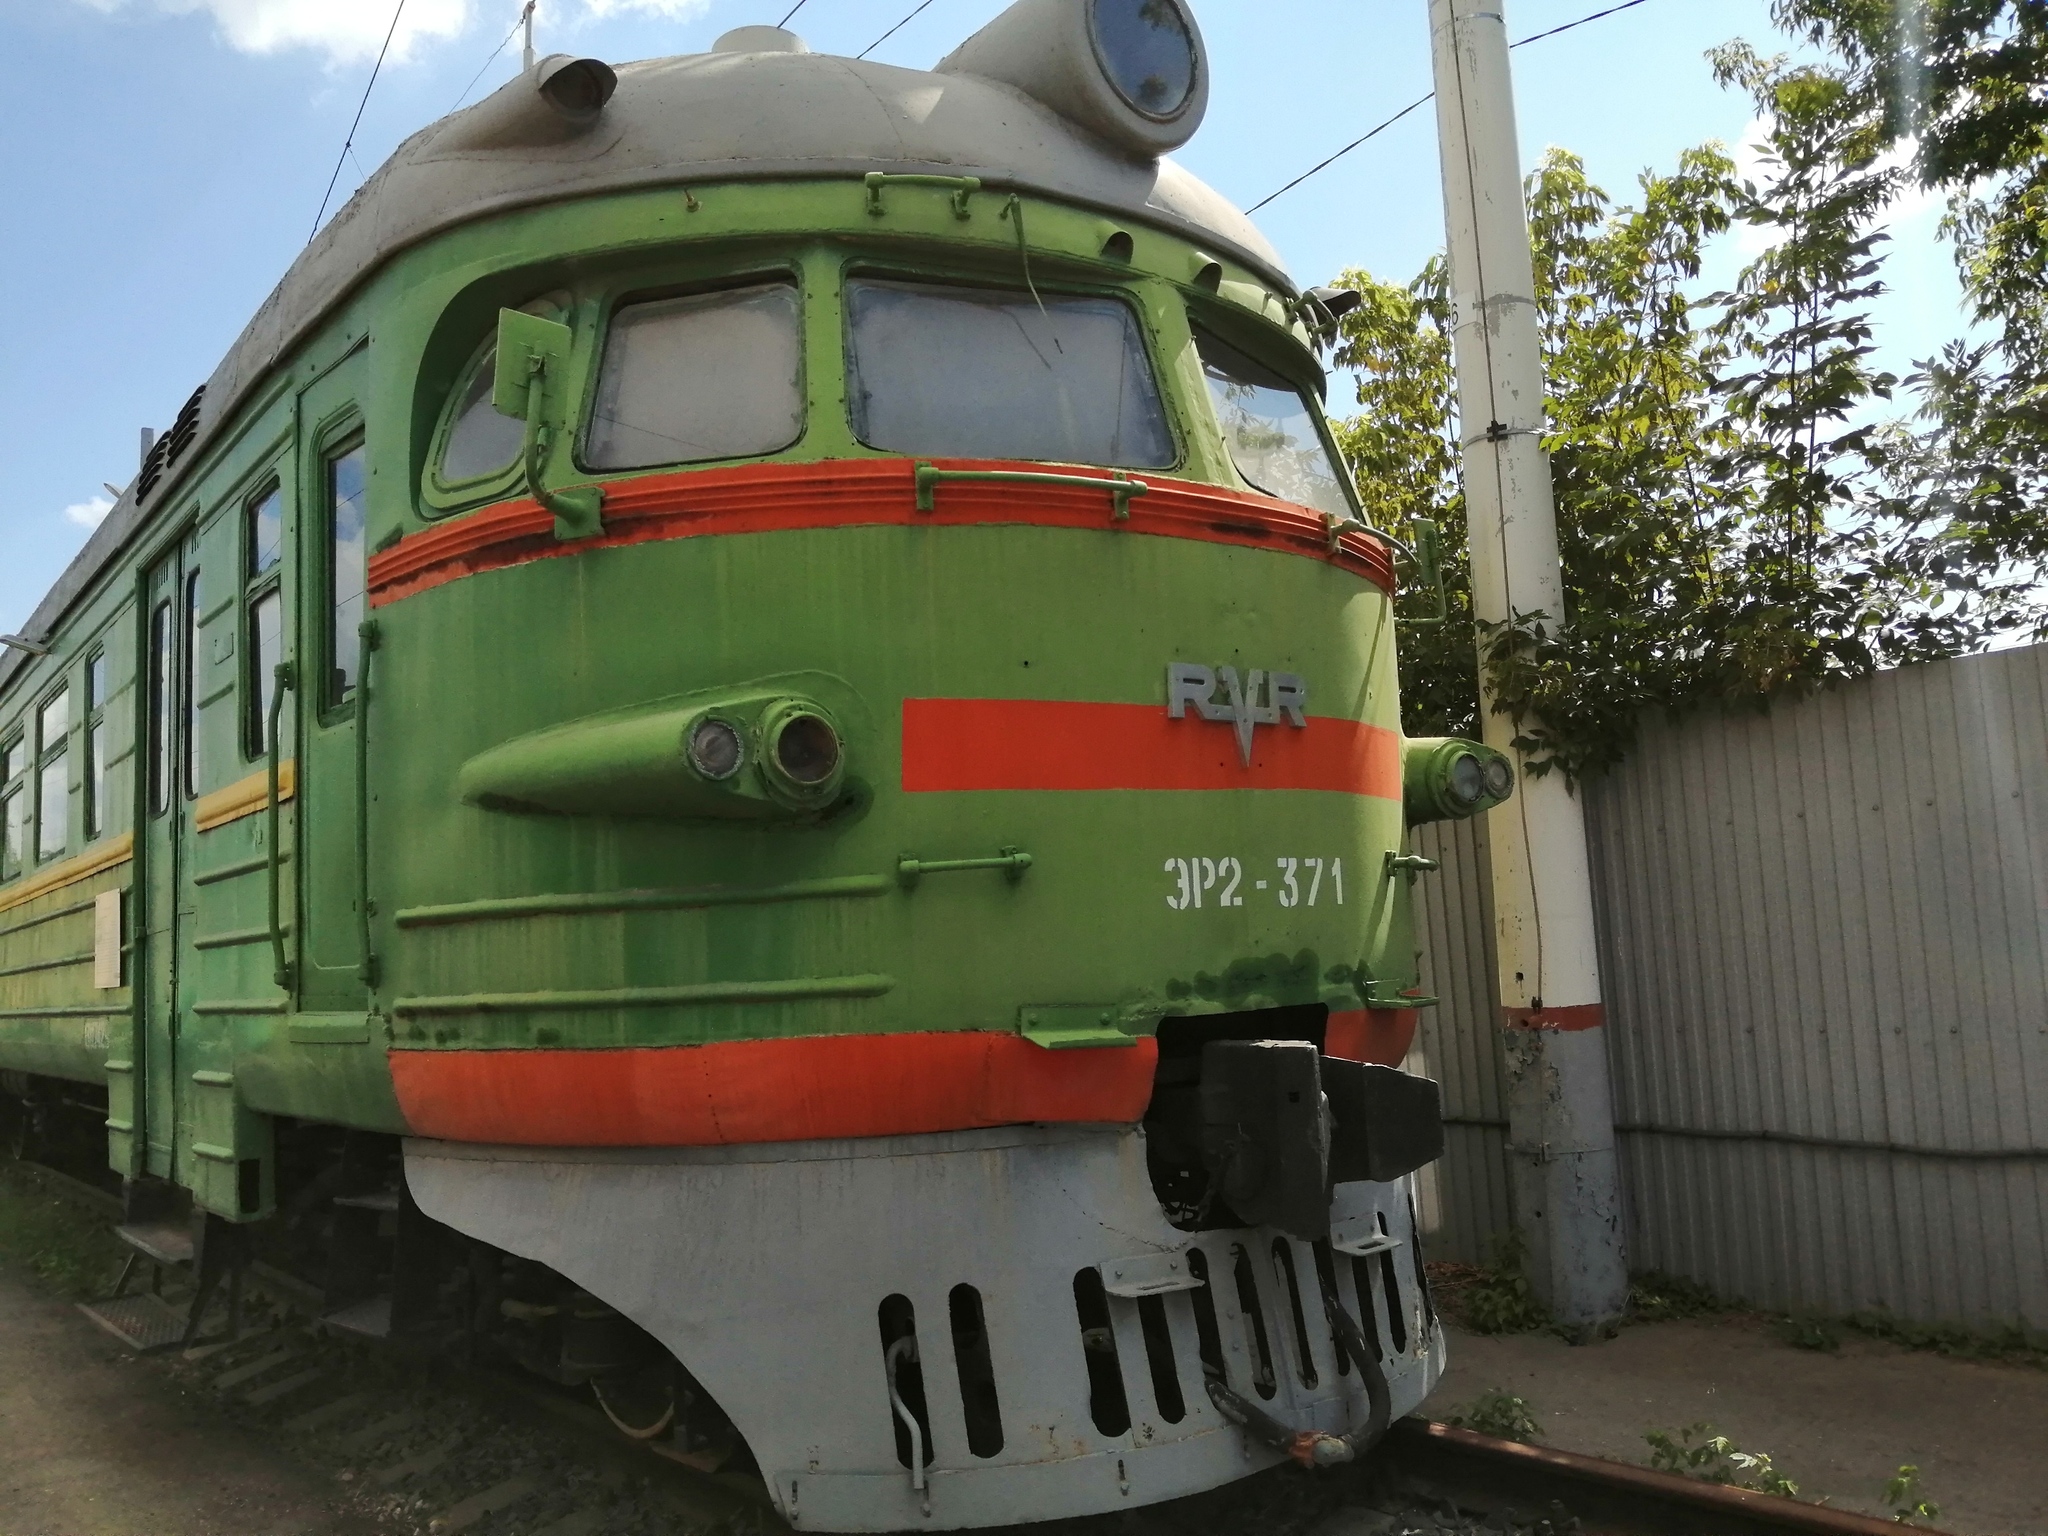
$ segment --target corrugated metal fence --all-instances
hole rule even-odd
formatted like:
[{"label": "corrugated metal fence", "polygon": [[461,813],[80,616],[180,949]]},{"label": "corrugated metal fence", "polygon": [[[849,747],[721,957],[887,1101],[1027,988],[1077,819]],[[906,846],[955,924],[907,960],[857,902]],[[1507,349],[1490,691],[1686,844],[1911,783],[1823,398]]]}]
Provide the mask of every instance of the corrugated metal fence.
[{"label": "corrugated metal fence", "polygon": [[[1633,1267],[1677,1273],[1762,1304],[1837,1312],[1881,1307],[1905,1318],[2048,1328],[2048,646],[1884,673],[1764,715],[1706,716],[1652,726],[1626,765],[1585,791]],[[1444,860],[1420,924],[1426,984],[1445,1000],[1419,1034],[1416,1064],[1445,1082],[1451,1147],[1426,1194],[1437,1254],[1474,1261],[1510,1219],[1483,832],[1464,826],[1422,830],[1417,847]]]}]

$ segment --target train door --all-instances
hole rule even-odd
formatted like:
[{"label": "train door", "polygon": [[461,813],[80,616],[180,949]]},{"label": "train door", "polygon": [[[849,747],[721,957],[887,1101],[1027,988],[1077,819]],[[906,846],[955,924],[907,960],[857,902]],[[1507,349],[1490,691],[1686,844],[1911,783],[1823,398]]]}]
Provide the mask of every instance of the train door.
[{"label": "train door", "polygon": [[359,354],[308,391],[300,412],[309,432],[300,456],[301,614],[297,649],[300,735],[297,777],[300,899],[304,922],[299,1006],[310,1012],[366,1012],[373,973],[366,908],[365,821],[368,811],[365,765],[358,755],[366,655],[360,627],[367,618],[367,503],[370,492],[370,459],[354,391],[364,358]]},{"label": "train door", "polygon": [[181,1093],[180,1043],[183,1019],[179,955],[188,940],[194,915],[184,874],[193,835],[193,797],[196,787],[193,678],[199,594],[195,538],[188,538],[149,571],[143,636],[144,685],[138,692],[144,716],[139,734],[142,747],[143,887],[141,894],[143,1051],[139,1067],[145,1087],[143,1108],[147,1173],[162,1178],[175,1178],[190,1141],[188,1096]]}]

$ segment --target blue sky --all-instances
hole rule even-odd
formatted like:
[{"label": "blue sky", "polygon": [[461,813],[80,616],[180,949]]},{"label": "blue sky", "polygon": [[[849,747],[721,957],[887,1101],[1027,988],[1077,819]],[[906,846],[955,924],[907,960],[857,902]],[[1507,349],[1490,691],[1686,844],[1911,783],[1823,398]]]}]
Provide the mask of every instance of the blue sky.
[{"label": "blue sky", "polygon": [[[0,281],[18,300],[0,364],[0,631],[17,629],[87,535],[105,481],[124,486],[134,472],[139,428],[165,426],[304,245],[392,11],[385,0],[0,0],[10,46],[7,90],[0,94],[0,187],[10,238],[0,242]],[[1209,47],[1214,77],[1207,124],[1178,158],[1240,205],[1250,205],[1430,88],[1426,0],[1191,0]],[[1752,122],[1749,102],[1715,86],[1702,53],[1735,35],[1776,47],[1764,0],[1650,0],[1634,9],[1515,53],[1522,149],[1529,164],[1551,143],[1579,151],[1596,180],[1625,198],[1643,167],[1669,168],[1682,148],[1713,138],[1737,146]],[[1350,264],[1404,280],[1442,243],[1434,116],[1425,108],[1264,210],[1258,218],[1299,279],[1321,282]],[[517,16],[515,0],[410,0],[336,190],[337,205],[404,136],[451,108]],[[621,60],[702,50],[727,27],[777,20],[791,0],[541,0],[539,46]],[[1882,341],[1891,367],[1931,351],[1958,329],[1956,283],[1932,232],[1938,210],[1921,204],[1897,221]],[[816,50],[858,54],[913,8],[916,0],[807,0],[792,25]],[[872,56],[926,68],[1001,8],[1005,0],[934,0]],[[1600,8],[1598,0],[1507,0],[1511,35],[1526,37]],[[470,101],[517,70],[517,42],[491,62]],[[1712,275],[1731,276],[1742,254],[1730,236]]]}]

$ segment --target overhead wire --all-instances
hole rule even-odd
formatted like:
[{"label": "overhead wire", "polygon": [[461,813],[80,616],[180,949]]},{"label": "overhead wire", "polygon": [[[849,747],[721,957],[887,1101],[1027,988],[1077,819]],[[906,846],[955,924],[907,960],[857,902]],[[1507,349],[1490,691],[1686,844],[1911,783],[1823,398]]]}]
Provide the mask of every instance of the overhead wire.
[{"label": "overhead wire", "polygon": [[[1403,108],[1336,152],[1248,208],[1247,213],[1255,213],[1386,130],[1435,98],[1435,92],[1431,91]],[[1515,49],[1550,38],[1644,4],[1648,0],[1621,0],[1621,2],[1512,43],[1509,48]]]},{"label": "overhead wire", "polygon": [[451,113],[460,107],[497,58],[519,32],[527,17],[534,7],[534,0],[528,0],[510,30],[487,58],[450,109]]},{"label": "overhead wire", "polygon": [[863,59],[900,30],[931,4],[934,0],[923,0],[914,9],[858,54],[856,59]]},{"label": "overhead wire", "polygon": [[796,2],[777,24],[778,27],[786,27],[788,23],[806,4],[808,0],[796,0]]},{"label": "overhead wire", "polygon": [[398,0],[391,23],[351,125],[308,237],[308,244],[318,231],[341,171],[352,149],[354,136],[359,126],[371,92],[378,76],[406,4],[406,0]]}]

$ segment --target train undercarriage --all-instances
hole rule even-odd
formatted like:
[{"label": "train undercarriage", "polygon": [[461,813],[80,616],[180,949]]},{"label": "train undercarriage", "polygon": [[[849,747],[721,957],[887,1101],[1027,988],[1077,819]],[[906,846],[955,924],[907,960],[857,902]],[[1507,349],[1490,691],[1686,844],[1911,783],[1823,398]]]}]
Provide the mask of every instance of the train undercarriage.
[{"label": "train undercarriage", "polygon": [[[256,1258],[319,1286],[328,1324],[414,1348],[507,1358],[559,1384],[589,1389],[619,1431],[704,1470],[757,1469],[782,1516],[798,1529],[876,1531],[1009,1524],[1154,1503],[1211,1488],[1292,1457],[1310,1466],[1346,1459],[1423,1401],[1442,1372],[1445,1352],[1421,1261],[1410,1175],[1441,1143],[1433,1083],[1388,1069],[1338,1061],[1317,1051],[1315,1009],[1166,1021],[1151,1111],[1140,1126],[1014,1126],[906,1136],[723,1147],[586,1149],[470,1145],[281,1123],[277,1216],[246,1229],[198,1215],[188,1256],[203,1286],[189,1329],[222,1328],[241,1264]],[[43,1079],[8,1081],[24,1153],[74,1157],[93,1106]],[[174,1188],[131,1180],[124,1233],[154,1262],[176,1258]]]}]

